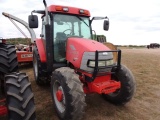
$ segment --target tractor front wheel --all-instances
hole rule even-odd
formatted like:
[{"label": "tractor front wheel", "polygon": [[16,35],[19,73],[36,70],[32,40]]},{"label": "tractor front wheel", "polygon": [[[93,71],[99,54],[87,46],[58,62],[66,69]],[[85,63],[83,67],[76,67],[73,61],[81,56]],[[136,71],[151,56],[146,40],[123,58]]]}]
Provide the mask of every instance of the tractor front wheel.
[{"label": "tractor front wheel", "polygon": [[41,62],[40,60],[40,56],[39,56],[37,47],[34,47],[33,54],[33,67],[35,80],[37,84],[38,85],[42,86],[48,84],[49,82],[49,80],[47,76],[47,72],[45,71],[47,71],[46,64]]},{"label": "tractor front wheel", "polygon": [[61,120],[78,120],[82,119],[84,112],[86,104],[85,101],[85,93],[83,92],[82,83],[81,83],[77,74],[75,74],[74,70],[67,67],[63,67],[58,69],[57,69],[52,73],[51,88],[52,97],[54,105],[56,109],[56,111],[58,115]]},{"label": "tractor front wheel", "polygon": [[116,91],[114,93],[106,94],[101,95],[108,101],[114,104],[118,105],[122,105],[126,103],[131,100],[132,96],[133,97],[136,87],[135,80],[133,74],[131,72],[126,66],[123,65],[122,64],[120,69],[116,71],[116,69],[112,69],[113,73],[114,72],[116,73],[112,75],[112,79],[117,80],[115,81],[120,81],[121,85],[121,88]]}]

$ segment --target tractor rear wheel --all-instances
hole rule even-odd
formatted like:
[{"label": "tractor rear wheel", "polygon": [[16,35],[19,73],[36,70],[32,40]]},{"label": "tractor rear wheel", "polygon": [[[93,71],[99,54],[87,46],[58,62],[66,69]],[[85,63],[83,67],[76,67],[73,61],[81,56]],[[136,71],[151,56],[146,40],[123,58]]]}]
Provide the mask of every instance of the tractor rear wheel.
[{"label": "tractor rear wheel", "polygon": [[123,65],[121,65],[121,67],[117,72],[116,69],[112,69],[113,72],[114,70],[115,74],[112,75],[112,79],[117,80],[115,81],[120,81],[121,85],[121,88],[115,92],[114,93],[106,94],[101,95],[108,101],[114,104],[119,105],[123,105],[129,101],[130,101],[134,94],[136,87],[136,85],[134,77],[130,70],[125,66]]},{"label": "tractor rear wheel", "polygon": [[52,74],[51,87],[52,99],[58,115],[61,120],[78,120],[82,119],[84,112],[86,104],[85,101],[85,94],[83,91],[82,84],[79,79],[79,78],[77,74],[76,75],[73,69],[66,67],[61,67],[63,68],[56,69]]},{"label": "tractor rear wheel", "polygon": [[25,73],[13,73],[5,76],[6,99],[7,103],[6,104],[8,108],[8,116],[7,114],[8,120],[36,120],[35,107],[34,100],[34,96],[32,92],[31,85],[31,84],[28,79],[28,75],[27,77]]},{"label": "tractor rear wheel", "polygon": [[47,72],[46,64],[41,62],[40,60],[40,56],[39,56],[37,47],[34,47],[33,54],[33,64],[34,74],[35,80],[37,84],[38,85],[42,86],[48,84],[50,82],[48,78],[47,79],[47,74],[46,70]]}]

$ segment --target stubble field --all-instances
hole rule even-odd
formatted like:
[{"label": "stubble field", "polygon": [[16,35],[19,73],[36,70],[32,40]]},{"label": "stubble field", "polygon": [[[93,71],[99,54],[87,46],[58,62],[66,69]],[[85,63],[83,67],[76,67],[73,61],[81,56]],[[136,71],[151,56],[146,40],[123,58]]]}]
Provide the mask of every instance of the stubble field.
[{"label": "stubble field", "polygon": [[[87,107],[86,108],[86,112],[83,120],[160,120],[160,49],[122,49],[122,64],[126,65],[132,72],[135,78],[137,87],[136,92],[132,100],[124,106],[116,106],[110,103],[105,101],[100,95],[95,94],[87,95],[86,98]],[[20,71],[26,72],[28,75],[32,85],[32,89],[34,93],[35,97],[37,120],[58,120],[52,101],[51,97],[50,86],[45,87],[41,87],[37,86],[34,80],[33,69],[32,71],[32,66],[23,66]]]}]

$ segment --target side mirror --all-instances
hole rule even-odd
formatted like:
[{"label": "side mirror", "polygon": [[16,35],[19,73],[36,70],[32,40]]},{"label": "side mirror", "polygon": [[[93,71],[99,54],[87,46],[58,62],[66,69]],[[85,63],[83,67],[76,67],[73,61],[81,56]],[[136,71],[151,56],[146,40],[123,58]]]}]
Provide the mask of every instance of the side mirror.
[{"label": "side mirror", "polygon": [[104,20],[103,29],[106,31],[110,30],[109,29],[109,20]]},{"label": "side mirror", "polygon": [[38,28],[38,16],[36,15],[29,15],[28,19],[29,27],[32,28]]}]

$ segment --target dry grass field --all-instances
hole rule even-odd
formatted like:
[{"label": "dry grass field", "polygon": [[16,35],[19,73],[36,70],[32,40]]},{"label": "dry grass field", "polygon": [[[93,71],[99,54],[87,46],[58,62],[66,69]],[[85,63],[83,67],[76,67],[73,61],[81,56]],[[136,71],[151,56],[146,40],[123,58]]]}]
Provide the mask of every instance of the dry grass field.
[{"label": "dry grass field", "polygon": [[[86,98],[87,105],[86,112],[84,118],[84,120],[160,120],[160,49],[147,49],[143,48],[145,49],[122,49],[122,64],[126,65],[133,73],[135,77],[137,86],[135,95],[134,96],[132,100],[124,106],[116,106],[110,103],[105,101],[100,95],[95,94],[87,95]],[[20,71],[23,71],[27,73],[29,77],[32,84],[32,89],[34,93],[35,97],[37,120],[58,120],[57,116],[55,112],[51,97],[50,89],[49,85],[48,87],[40,87],[35,84],[33,73],[32,66],[29,66],[24,68],[20,68],[23,69]]]}]

